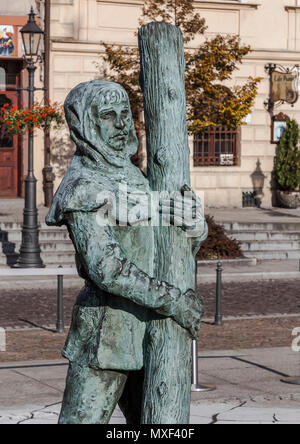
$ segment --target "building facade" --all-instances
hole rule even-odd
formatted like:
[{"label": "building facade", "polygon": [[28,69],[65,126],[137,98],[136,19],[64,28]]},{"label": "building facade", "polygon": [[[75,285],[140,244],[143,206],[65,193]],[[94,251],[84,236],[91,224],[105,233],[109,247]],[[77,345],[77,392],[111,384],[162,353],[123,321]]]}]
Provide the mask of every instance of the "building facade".
[{"label": "building facade", "polygon": [[[277,144],[272,142],[271,131],[272,115],[267,109],[265,104],[269,97],[270,87],[269,75],[264,68],[268,64],[276,64],[291,69],[300,62],[300,2],[296,0],[251,0],[247,1],[227,0],[195,1],[195,5],[201,16],[205,18],[208,28],[205,37],[210,38],[219,33],[236,35],[240,36],[242,42],[251,46],[252,52],[246,56],[240,68],[234,75],[233,84],[241,84],[250,76],[262,78],[253,111],[247,118],[247,124],[241,127],[235,135],[220,129],[209,137],[208,141],[203,140],[194,144],[191,136],[191,178],[193,187],[198,193],[205,191],[205,204],[209,207],[242,207],[242,194],[253,192],[253,174],[258,170],[263,178],[262,206],[269,207],[274,203],[273,194],[272,174]],[[53,101],[63,102],[71,88],[81,82],[97,78],[103,50],[102,42],[134,46],[138,44],[136,34],[143,0],[51,0],[50,96]],[[41,11],[41,24],[43,20],[43,0],[37,2],[33,1],[15,0],[13,8],[7,0],[0,8],[0,21],[6,25],[17,27],[23,24],[25,15],[32,3]],[[52,134],[52,157],[57,176],[55,186],[59,183],[72,149],[67,134],[60,131]],[[39,202],[43,201],[41,171],[43,167],[43,146],[41,135],[37,135],[36,148],[36,174],[39,181]],[[300,100],[292,106],[286,103],[273,110],[275,115],[281,113],[300,122]],[[16,140],[19,155],[13,161],[13,175],[21,177],[22,163],[26,157],[26,147]],[[0,198],[5,195],[4,191],[8,168],[6,164],[5,150],[0,147]],[[12,60],[12,56],[0,54],[0,66]],[[16,57],[15,69],[22,71],[22,64],[19,58],[21,46]],[[22,186],[16,182],[14,195],[20,195]],[[198,46],[202,37],[192,42],[192,46]],[[38,71],[37,76],[38,82],[42,73]],[[17,2],[23,7],[17,8]]]},{"label": "building facade", "polygon": [[[28,0],[16,1],[2,0],[0,7],[0,111],[4,104],[21,106],[21,103],[28,103],[28,94],[23,88],[28,87],[28,77],[25,63],[23,59],[23,51],[21,35],[19,31],[24,26],[28,19],[28,15],[31,7],[37,8],[37,4],[35,0]],[[27,147],[28,141],[26,135],[21,137],[11,137],[0,124],[0,199],[12,199],[24,196],[24,180],[27,174]],[[35,170],[39,186],[39,202],[41,202],[42,196],[42,166],[41,161],[43,154],[43,134],[39,131],[35,136]],[[43,66],[39,64],[36,74],[35,85],[38,89],[42,87]],[[41,92],[36,92],[35,99],[40,102],[43,96]]]}]

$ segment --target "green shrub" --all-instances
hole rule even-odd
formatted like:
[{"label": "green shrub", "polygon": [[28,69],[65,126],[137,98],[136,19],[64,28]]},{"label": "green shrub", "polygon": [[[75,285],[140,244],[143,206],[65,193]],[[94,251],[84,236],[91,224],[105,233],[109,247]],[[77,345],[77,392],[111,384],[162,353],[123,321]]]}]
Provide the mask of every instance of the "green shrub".
[{"label": "green shrub", "polygon": [[200,250],[196,258],[200,260],[227,259],[235,259],[242,256],[241,244],[238,240],[230,238],[226,233],[225,229],[222,225],[215,223],[213,216],[206,216],[206,220],[208,224],[209,231],[208,236],[206,240],[202,245]]},{"label": "green shrub", "polygon": [[276,160],[274,177],[279,190],[287,192],[296,191],[300,188],[300,151],[298,147],[300,134],[300,130],[299,126],[295,120],[289,120],[287,123],[287,129],[283,136],[280,139],[278,155]]}]

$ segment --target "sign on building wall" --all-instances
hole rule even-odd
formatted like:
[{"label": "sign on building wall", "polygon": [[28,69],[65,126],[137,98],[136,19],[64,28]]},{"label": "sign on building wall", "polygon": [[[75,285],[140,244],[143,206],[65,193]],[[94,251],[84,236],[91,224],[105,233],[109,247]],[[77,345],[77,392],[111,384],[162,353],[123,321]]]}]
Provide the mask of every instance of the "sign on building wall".
[{"label": "sign on building wall", "polygon": [[298,75],[299,77],[298,71],[288,73],[284,73],[279,71],[273,71],[271,77],[272,75],[271,81],[272,83],[271,98],[274,103],[279,101],[286,102],[290,104],[294,104],[298,98]]},{"label": "sign on building wall", "polygon": [[299,95],[298,91],[299,75],[299,66],[295,65],[292,69],[282,67],[281,65],[271,64],[265,65],[265,69],[268,73],[270,77],[270,94],[268,99],[265,103],[268,110],[272,111],[275,105],[279,105],[285,103],[292,105],[296,103],[298,99]]},{"label": "sign on building wall", "polygon": [[0,25],[0,57],[17,57],[18,55],[18,29],[16,26],[10,25]]}]

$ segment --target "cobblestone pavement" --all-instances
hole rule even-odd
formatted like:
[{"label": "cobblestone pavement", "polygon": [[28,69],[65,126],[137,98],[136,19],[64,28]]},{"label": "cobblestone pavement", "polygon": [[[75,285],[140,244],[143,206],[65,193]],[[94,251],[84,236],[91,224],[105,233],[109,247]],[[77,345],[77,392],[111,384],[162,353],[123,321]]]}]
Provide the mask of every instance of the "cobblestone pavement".
[{"label": "cobblestone pavement", "polygon": [[[43,326],[54,325],[56,322],[57,292],[56,290],[42,289],[23,290],[9,291],[1,290],[0,295],[0,327],[4,328],[11,327],[29,327],[34,325]],[[65,290],[64,295],[64,313],[66,325],[69,325],[71,318],[73,304],[74,304],[78,290]]]},{"label": "cobblestone pavement", "polygon": [[[210,284],[200,286],[199,291],[205,298],[205,317],[199,337],[199,350],[210,350],[290,346],[292,338],[292,330],[300,325],[300,308],[299,281],[268,281],[260,282],[224,284],[224,291],[223,312],[226,320],[223,327],[215,327],[211,321],[215,312],[215,286]],[[15,361],[33,359],[59,359],[66,335],[54,333],[56,320],[56,290],[45,290],[0,291],[0,327],[7,329],[7,352],[0,352],[0,362]],[[65,321],[66,325],[70,324],[72,308],[78,290],[66,290],[64,295]],[[33,328],[35,326],[47,326],[48,330]],[[248,315],[250,319],[242,319]],[[232,317],[229,321],[226,317]]]},{"label": "cobblestone pavement", "polygon": [[[243,283],[227,283],[223,284],[223,315],[236,317],[243,316],[285,314],[300,314],[300,281],[287,280],[287,281],[274,280],[272,281],[262,281]],[[56,323],[56,290],[27,290],[13,291],[1,290],[0,295],[0,327],[4,328],[11,327],[22,327],[35,325],[44,326],[52,325]],[[203,284],[198,287],[199,293],[204,297],[205,305],[205,317],[210,318],[214,316],[215,310],[215,301],[216,295],[215,284]],[[69,325],[71,319],[72,307],[75,301],[78,290],[72,290],[66,289],[64,293],[64,308],[66,325]]]},{"label": "cobblestone pavement", "polygon": [[[218,327],[210,323],[203,322],[200,332],[198,345],[201,352],[208,350],[218,350],[262,348],[291,346],[293,329],[300,326],[300,316],[293,317],[283,317],[275,318],[235,320],[226,321],[222,327]],[[32,329],[33,330],[10,331],[6,332],[7,340],[6,352],[0,352],[0,362],[7,362],[33,360],[53,360],[61,358],[61,350],[64,344],[66,338],[66,334],[58,334],[51,331]]]},{"label": "cobblestone pavement", "polygon": [[[228,283],[223,283],[223,312],[224,316],[245,316],[256,315],[289,314],[300,313],[300,280],[288,280],[284,281],[278,280],[265,281]],[[214,284],[203,284],[198,287],[199,293],[204,297],[205,305],[205,316],[210,317],[214,315],[215,311],[216,290]]]}]

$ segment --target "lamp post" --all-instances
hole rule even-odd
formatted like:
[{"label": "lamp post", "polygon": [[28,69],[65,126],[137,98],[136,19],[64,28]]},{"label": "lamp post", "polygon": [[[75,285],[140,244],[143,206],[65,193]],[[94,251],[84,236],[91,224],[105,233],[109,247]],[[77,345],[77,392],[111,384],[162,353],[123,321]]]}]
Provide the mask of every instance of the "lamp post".
[{"label": "lamp post", "polygon": [[259,159],[258,158],[255,171],[251,174],[251,177],[255,194],[255,202],[257,207],[260,208],[262,202],[263,192],[265,177],[261,168],[261,163]]},{"label": "lamp post", "polygon": [[[40,255],[38,219],[38,212],[36,202],[36,185],[37,181],[34,175],[34,155],[33,151],[34,131],[31,127],[28,131],[28,174],[25,180],[25,205],[23,215],[22,240],[19,259],[15,267],[24,268],[43,268],[44,266]],[[32,7],[28,21],[20,31],[22,36],[23,44],[25,53],[24,58],[27,63],[27,67],[29,78],[29,87],[25,89],[29,92],[29,107],[34,104],[34,93],[36,89],[34,86],[34,76],[36,69],[35,65],[40,58],[38,53],[40,42],[43,32],[37,24],[35,20],[35,14]]]}]

